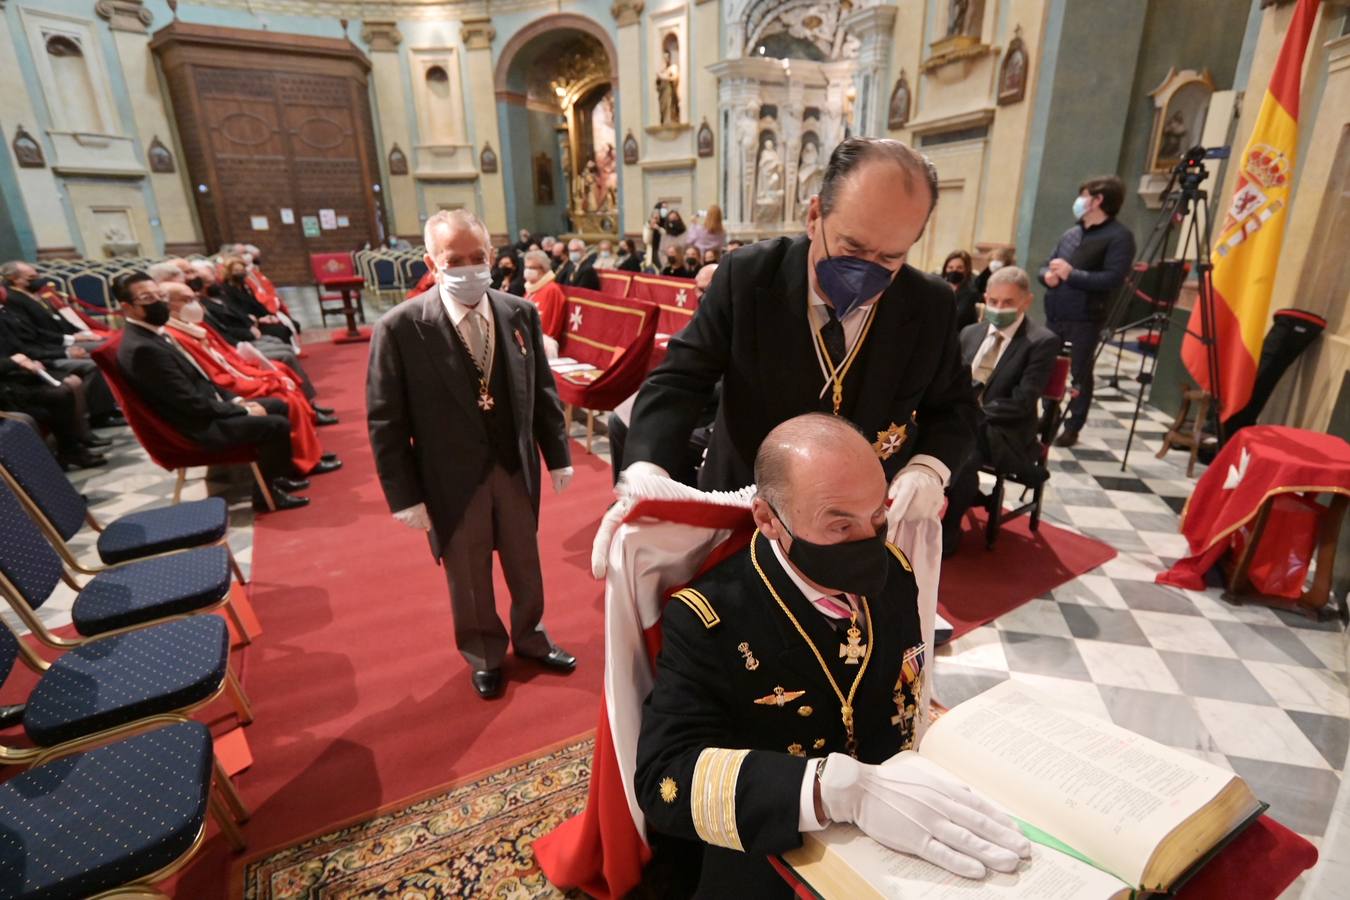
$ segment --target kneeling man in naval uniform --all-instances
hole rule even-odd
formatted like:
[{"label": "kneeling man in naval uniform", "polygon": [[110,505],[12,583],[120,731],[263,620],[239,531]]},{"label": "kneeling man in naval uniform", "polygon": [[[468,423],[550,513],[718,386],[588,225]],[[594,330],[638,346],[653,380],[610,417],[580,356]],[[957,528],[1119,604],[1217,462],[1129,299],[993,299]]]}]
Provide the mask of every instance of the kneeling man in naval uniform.
[{"label": "kneeling man in naval uniform", "polygon": [[885,542],[887,482],[875,451],[861,433],[841,417],[812,413],[787,420],[769,432],[753,461],[757,492],[752,509],[757,529],[747,549],[728,559],[673,597],[663,613],[663,641],[653,690],[645,702],[637,756],[636,793],[652,829],[705,844],[698,896],[791,896],[766,857],[800,847],[802,832],[822,829],[831,822],[852,822],[881,843],[974,879],[991,870],[1012,872],[1031,847],[1008,817],[960,783],[917,763],[913,750],[928,666],[920,631],[915,578],[902,552]]}]

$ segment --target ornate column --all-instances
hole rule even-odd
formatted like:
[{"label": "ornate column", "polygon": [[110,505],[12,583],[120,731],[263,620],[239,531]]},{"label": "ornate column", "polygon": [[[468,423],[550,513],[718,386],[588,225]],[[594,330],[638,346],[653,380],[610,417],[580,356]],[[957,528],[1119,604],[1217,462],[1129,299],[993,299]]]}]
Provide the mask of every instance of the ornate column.
[{"label": "ornate column", "polygon": [[[460,36],[465,50],[467,104],[473,127],[473,163],[477,168],[485,144],[490,143],[497,153],[505,145],[500,133],[494,87],[494,73],[491,46],[497,34],[488,17],[475,17],[462,20]],[[493,237],[507,236],[507,215],[502,168],[500,164],[495,173],[480,173],[479,180],[483,220]]]},{"label": "ornate column", "polygon": [[[616,129],[620,201],[620,234],[640,234],[647,218],[643,174],[640,164],[646,142],[642,112],[645,87],[641,71],[642,46],[642,30],[640,26],[644,5],[643,0],[616,0],[610,8],[616,24],[616,45],[618,82],[615,86],[618,105]],[[630,134],[639,146],[638,163],[628,163],[621,149]]]},{"label": "ornate column", "polygon": [[805,86],[799,77],[794,77],[788,70],[787,102],[781,105],[779,114],[783,151],[783,180],[784,196],[782,224],[785,229],[799,217],[796,207],[796,189],[798,165],[800,159]]},{"label": "ornate column", "polygon": [[882,136],[886,134],[886,116],[889,97],[890,54],[897,11],[893,4],[869,6],[857,9],[842,19],[840,25],[858,38],[860,43],[855,80],[858,107],[855,112],[856,133],[862,136]]},{"label": "ornate column", "polygon": [[[376,97],[372,111],[379,127],[380,155],[379,166],[385,186],[384,202],[389,219],[387,231],[405,238],[415,245],[420,243],[421,226],[416,186],[408,165],[415,144],[404,98],[405,94],[399,50],[402,38],[396,22],[391,20],[365,20],[360,31],[361,38],[368,48],[371,67],[371,83]],[[404,163],[391,172],[390,155],[396,145],[404,156]]]}]

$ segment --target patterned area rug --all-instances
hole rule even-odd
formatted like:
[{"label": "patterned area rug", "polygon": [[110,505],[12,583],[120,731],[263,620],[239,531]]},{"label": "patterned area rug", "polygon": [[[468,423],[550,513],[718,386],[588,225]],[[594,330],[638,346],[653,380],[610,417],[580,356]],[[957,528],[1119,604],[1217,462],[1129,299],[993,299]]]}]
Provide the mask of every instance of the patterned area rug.
[{"label": "patterned area rug", "polygon": [[267,853],[244,864],[242,896],[248,900],[286,900],[290,898],[394,898],[416,900],[447,897],[520,899],[568,897],[550,885],[534,862],[533,841],[585,807],[594,740],[588,734],[418,798],[406,801],[356,822]]}]

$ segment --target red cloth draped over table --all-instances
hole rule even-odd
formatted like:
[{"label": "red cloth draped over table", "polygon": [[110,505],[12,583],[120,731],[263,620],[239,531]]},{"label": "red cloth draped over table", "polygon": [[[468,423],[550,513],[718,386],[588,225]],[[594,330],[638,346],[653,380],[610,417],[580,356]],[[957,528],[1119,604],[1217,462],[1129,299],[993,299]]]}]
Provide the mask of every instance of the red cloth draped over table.
[{"label": "red cloth draped over table", "polygon": [[[534,842],[535,857],[550,882],[563,889],[576,887],[601,900],[628,895],[640,882],[642,868],[652,855],[645,839],[645,820],[634,794],[636,749],[643,702],[653,684],[655,658],[660,648],[662,610],[670,595],[745,546],[754,527],[749,509],[753,487],[734,492],[706,493],[668,481],[639,475],[626,478],[617,491],[637,501],[611,543],[605,598],[605,677],[586,810]],[[940,561],[940,528],[936,519],[904,526],[894,541],[913,562],[919,585],[919,611],[924,637],[931,647]],[[925,725],[929,717],[925,708],[920,718]]]},{"label": "red cloth draped over table", "polygon": [[591,370],[555,372],[559,394],[564,403],[589,410],[611,410],[636,391],[647,373],[657,328],[657,311],[653,305],[630,300],[621,300],[587,289],[569,287],[564,290],[563,328],[559,340],[559,355],[592,366]]},{"label": "red cloth draped over table", "polygon": [[600,292],[613,297],[628,297],[631,283],[633,277],[630,273],[611,270],[601,270],[597,272],[600,282]]},{"label": "red cloth draped over table", "polygon": [[1237,432],[1199,480],[1182,514],[1181,531],[1189,543],[1190,555],[1176,562],[1170,569],[1156,577],[1156,582],[1201,591],[1205,586],[1205,576],[1230,546],[1235,532],[1256,516],[1265,498],[1282,493],[1336,493],[1350,495],[1350,444],[1335,436],[1286,426],[1251,426]]},{"label": "red cloth draped over table", "polygon": [[671,336],[676,334],[688,324],[699,305],[692,279],[656,276],[634,275],[628,297],[655,303],[660,312],[658,327],[658,342],[663,343]]},{"label": "red cloth draped over table", "polygon": [[[188,353],[214,384],[248,400],[266,396],[276,397],[286,402],[291,429],[292,462],[298,471],[306,474],[317,465],[323,453],[316,431],[314,411],[298,386],[300,382],[295,373],[284,364],[274,363],[276,370],[267,369],[246,360],[209,326],[193,326],[171,320],[166,332]],[[199,336],[187,330],[200,328]]]}]

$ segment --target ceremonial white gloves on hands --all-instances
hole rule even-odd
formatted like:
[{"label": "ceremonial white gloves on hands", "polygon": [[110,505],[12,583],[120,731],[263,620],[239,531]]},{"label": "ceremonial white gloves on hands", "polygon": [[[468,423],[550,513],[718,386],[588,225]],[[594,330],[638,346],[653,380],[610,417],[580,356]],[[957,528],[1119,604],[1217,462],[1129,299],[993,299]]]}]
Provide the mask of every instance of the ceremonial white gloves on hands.
[{"label": "ceremonial white gloves on hands", "polygon": [[430,529],[431,525],[427,509],[424,503],[419,503],[414,506],[393,513],[393,517],[402,524],[410,528],[426,531]]},{"label": "ceremonial white gloves on hands", "polygon": [[567,466],[557,469],[549,470],[553,488],[556,494],[560,494],[566,489],[573,477],[574,471],[573,466]]},{"label": "ceremonial white gloves on hands", "polygon": [[1007,815],[957,781],[942,774],[912,751],[903,752],[879,765],[866,765],[838,752],[828,755],[819,789],[823,808],[830,821],[854,823],[873,839],[893,849],[910,853],[952,872],[970,878],[983,878],[987,868],[1002,872],[1015,871],[1021,858],[1030,856],[1030,844]]},{"label": "ceremonial white gloves on hands", "polygon": [[[591,567],[593,575],[596,579],[603,579],[607,573],[609,549],[616,531],[635,504],[634,500],[620,492],[619,498],[606,512],[602,518],[593,543],[591,559]],[[663,478],[669,480],[669,474],[661,467],[649,462],[637,462],[626,467],[620,475],[620,482],[630,475],[642,475]]]},{"label": "ceremonial white gloves on hands", "polygon": [[944,502],[944,488],[942,476],[927,464],[911,462],[899,471],[888,488],[890,503],[887,509],[887,538],[893,540],[902,522],[912,522],[938,517]]}]

